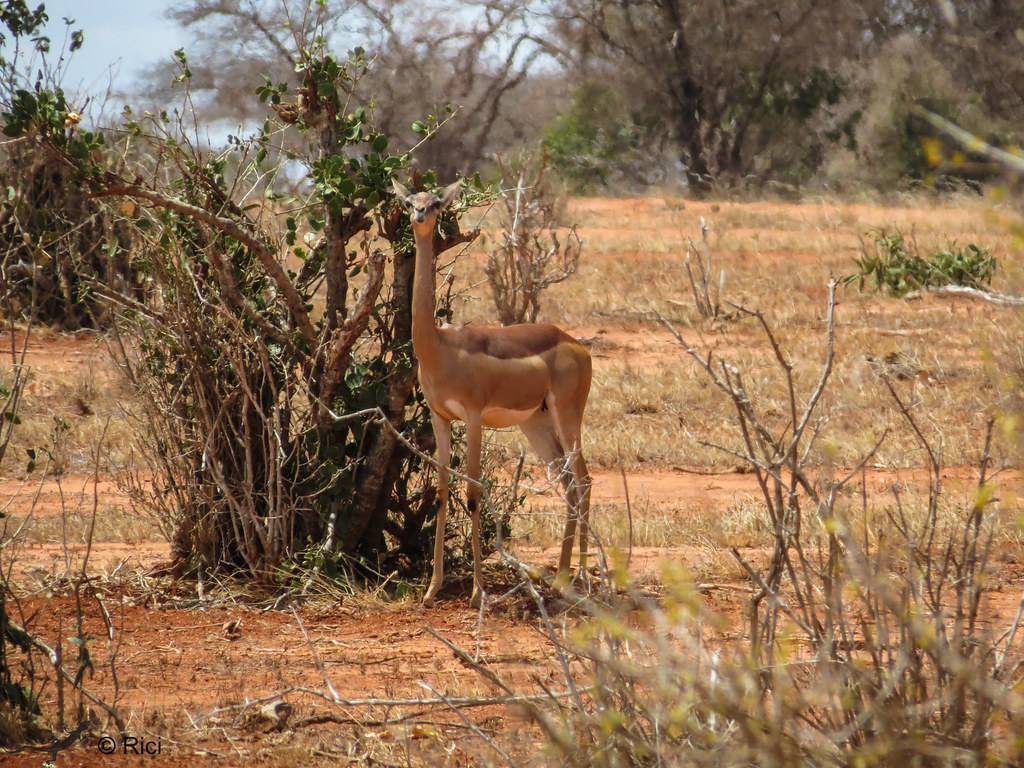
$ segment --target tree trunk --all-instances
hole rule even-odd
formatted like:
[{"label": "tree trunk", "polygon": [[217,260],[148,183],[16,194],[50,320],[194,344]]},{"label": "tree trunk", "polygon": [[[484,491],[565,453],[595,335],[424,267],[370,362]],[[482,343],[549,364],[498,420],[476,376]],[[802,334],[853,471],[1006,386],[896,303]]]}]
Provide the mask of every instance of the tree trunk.
[{"label": "tree trunk", "polygon": [[[412,365],[407,369],[403,365],[395,364],[389,376],[388,392],[384,408],[386,417],[395,429],[380,425],[369,430],[370,446],[366,453],[358,476],[355,494],[347,520],[347,529],[340,531],[339,538],[343,551],[371,555],[380,544],[380,533],[383,529],[383,522],[378,519],[373,527],[377,531],[375,535],[366,537],[374,519],[387,514],[387,499],[397,475],[391,468],[397,444],[395,431],[400,430],[405,416],[405,407],[416,381],[416,365]],[[414,255],[409,252],[396,253],[393,263],[393,303],[394,311],[389,348],[396,363],[407,353],[412,358],[412,322],[411,317],[412,289],[415,261]]]},{"label": "tree trunk", "polygon": [[707,155],[706,138],[702,130],[704,119],[704,90],[695,78],[690,44],[686,36],[686,29],[678,0],[663,0],[658,4],[665,21],[665,30],[672,30],[672,36],[668,44],[668,52],[671,63],[671,72],[667,78],[669,91],[667,102],[670,106],[679,140],[683,148],[681,159],[685,166],[688,184],[694,197],[703,198],[711,191],[712,182]]}]

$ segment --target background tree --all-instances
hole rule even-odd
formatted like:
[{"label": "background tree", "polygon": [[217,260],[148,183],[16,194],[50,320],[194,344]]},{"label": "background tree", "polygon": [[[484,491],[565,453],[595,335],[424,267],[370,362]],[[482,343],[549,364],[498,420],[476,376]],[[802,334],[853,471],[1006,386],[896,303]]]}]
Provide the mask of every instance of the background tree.
[{"label": "background tree", "polygon": [[[526,100],[517,97],[534,65],[545,55],[529,13],[529,0],[496,0],[470,5],[449,0],[379,2],[375,0],[329,0],[321,4],[288,5],[268,0],[186,0],[175,5],[168,14],[197,36],[189,50],[193,69],[193,89],[200,116],[205,122],[254,123],[264,118],[244,95],[251,92],[253,73],[265,74],[274,82],[286,81],[298,64],[297,53],[311,36],[312,27],[334,49],[362,48],[373,65],[354,87],[382,133],[413,145],[422,134],[421,122],[427,116],[446,117],[448,104],[458,107],[458,116],[446,127],[444,147],[430,142],[419,145],[414,156],[420,168],[434,168],[442,179],[451,179],[478,166],[483,158],[533,132],[537,114],[520,114]],[[162,97],[166,74],[159,68],[147,74],[149,98]]]},{"label": "background tree", "polygon": [[870,7],[796,0],[773,5],[744,1],[727,4],[710,2],[684,3],[677,0],[571,0],[558,19],[557,30],[573,80],[582,83],[612,83],[619,93],[629,95],[622,107],[645,132],[645,140],[662,145],[666,138],[677,148],[690,190],[704,195],[715,185],[731,186],[748,176],[765,177],[782,172],[795,181],[801,165],[813,166],[823,150],[824,136],[818,132],[818,123],[830,121],[830,112],[842,96],[844,84],[843,66],[852,52],[848,31],[862,25],[871,12]]},{"label": "background tree", "polygon": [[[813,183],[869,185],[884,188],[929,174],[920,140],[937,138],[912,116],[912,102],[924,100],[937,112],[1002,144],[1019,144],[1024,107],[1024,58],[1017,28],[1024,0],[972,1],[955,7],[927,0],[850,4],[832,0],[788,0],[768,6],[748,0],[732,3],[672,0],[492,0],[469,7],[451,0],[324,0],[322,34],[337,49],[362,46],[375,65],[359,84],[360,96],[382,130],[412,144],[423,116],[445,117],[447,104],[457,108],[444,149],[428,141],[414,155],[421,167],[435,167],[443,180],[543,138],[557,170],[581,190],[611,185],[634,189],[654,183],[685,182],[696,195],[781,182],[791,188]],[[206,124],[229,126],[263,120],[244,97],[254,72],[266,73],[275,83],[289,76],[315,13],[266,0],[183,0],[170,14],[197,35],[193,50],[195,103]],[[161,94],[167,74],[151,72],[148,80]]]},{"label": "background tree", "polygon": [[[826,162],[835,151],[848,150],[855,161],[878,138],[896,134],[912,138],[903,145],[903,174],[920,175],[920,126],[911,123],[909,105],[899,108],[886,124],[859,125],[868,103],[880,103],[880,93],[901,91],[885,68],[873,66],[890,43],[906,37],[915,40],[920,54],[912,64],[917,70],[940,61],[959,90],[956,94],[934,93],[920,86],[898,96],[905,101],[938,97],[945,117],[955,119],[972,107],[1007,144],[1018,141],[1021,112],[1021,48],[1012,18],[1020,19],[1019,2],[958,4],[956,20],[946,4],[929,2],[845,4],[831,0],[794,0],[780,4],[695,2],[676,0],[569,0],[556,15],[553,33],[571,84],[614,94],[609,101],[614,113],[592,116],[604,136],[624,125],[641,130],[640,145],[652,150],[676,149],[690,190],[698,194],[771,180],[802,184],[825,170],[842,171]],[[1000,68],[978,66],[1012,58],[1009,77],[992,75]]]}]

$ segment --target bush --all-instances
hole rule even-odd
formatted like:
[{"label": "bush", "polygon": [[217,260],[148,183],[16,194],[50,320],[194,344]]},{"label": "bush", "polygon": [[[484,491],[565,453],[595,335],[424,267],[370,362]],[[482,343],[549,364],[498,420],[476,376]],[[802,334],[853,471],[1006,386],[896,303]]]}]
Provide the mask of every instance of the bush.
[{"label": "bush", "polygon": [[[147,399],[148,457],[163,471],[152,511],[174,521],[175,554],[180,562],[206,570],[243,568],[265,583],[277,579],[281,568],[300,561],[333,574],[339,560],[366,563],[365,575],[392,568],[399,558],[416,576],[425,563],[429,540],[426,527],[437,511],[428,466],[397,439],[399,431],[420,438],[429,433],[428,412],[417,404],[411,337],[412,238],[398,208],[386,204],[392,177],[409,164],[409,155],[389,153],[389,139],[374,128],[366,110],[339,111],[341,84],[359,78],[366,65],[358,50],[346,61],[322,54],[305,59],[303,91],[317,93],[300,105],[283,103],[284,87],[267,84],[259,91],[285,120],[311,136],[322,151],[304,159],[313,195],[304,199],[271,201],[288,213],[255,226],[234,202],[237,189],[277,170],[263,166],[282,127],[269,124],[252,143],[239,142],[234,179],[217,158],[175,164],[188,169],[181,182],[188,204],[184,210],[167,199],[156,200],[149,274],[164,300],[146,307],[121,303],[126,332],[133,342],[124,346],[123,363]],[[389,299],[380,300],[388,258],[364,232],[377,228],[394,250]],[[452,218],[441,250],[465,239]],[[159,151],[176,153],[177,147],[164,145]],[[107,192],[136,193],[113,186]],[[350,278],[360,289],[353,298]]]},{"label": "bush", "polygon": [[[297,99],[286,84],[264,81],[256,93],[277,112],[249,139],[232,138],[222,154],[190,143],[187,131],[166,113],[148,114],[123,126],[132,146],[145,147],[146,157],[109,149],[117,140],[92,132],[70,133],[57,120],[39,119],[43,107],[59,97],[40,87],[37,97],[22,99],[8,117],[8,128],[27,146],[61,159],[62,171],[78,185],[90,184],[95,198],[123,197],[126,223],[146,244],[137,251],[137,264],[154,296],[137,298],[97,279],[89,287],[115,313],[120,361],[145,402],[137,445],[155,469],[155,478],[134,487],[135,501],[171,534],[179,571],[244,570],[263,583],[273,582],[292,563],[332,565],[339,559],[365,564],[365,573],[402,563],[418,576],[426,560],[427,526],[437,511],[429,467],[399,440],[400,432],[422,442],[430,432],[428,411],[418,405],[411,337],[412,237],[400,207],[388,204],[392,178],[410,165],[411,154],[391,152],[389,138],[375,128],[368,109],[358,108],[346,94],[370,66],[358,48],[343,60],[315,45],[302,49]],[[278,199],[273,189],[300,163],[307,169],[306,186],[295,199]],[[180,114],[191,114],[191,72],[185,52],[178,52],[178,82],[186,102]],[[473,239],[448,215],[436,251]],[[389,259],[370,232],[375,229],[392,248],[389,297],[380,300]],[[307,140],[303,151],[285,149],[284,133],[298,130]],[[415,174],[413,187],[435,183],[432,174]],[[429,138],[438,126],[424,121],[418,131]]]},{"label": "bush", "polygon": [[[753,565],[734,548],[733,553],[749,577],[750,595],[740,627],[710,612],[681,568],[664,573],[665,595],[656,600],[630,583],[624,572],[612,567],[596,595],[572,595],[585,620],[561,637],[541,601],[540,612],[565,674],[556,687],[544,681],[550,700],[525,705],[542,731],[552,765],[607,768],[642,766],[1011,766],[1024,759],[1024,709],[1018,690],[1024,676],[1020,613],[1006,630],[988,624],[984,596],[993,568],[990,555],[1001,527],[992,462],[994,424],[990,420],[980,456],[976,491],[962,504],[951,505],[942,485],[941,453],[894,389],[889,389],[898,410],[926,460],[928,490],[921,509],[913,509],[897,490],[883,509],[869,509],[869,498],[854,499],[846,485],[860,476],[859,466],[841,474],[811,471],[828,420],[819,412],[829,386],[834,356],[834,283],[826,316],[827,350],[810,392],[800,392],[786,353],[761,313],[737,310],[759,323],[776,358],[774,374],[787,383],[789,407],[780,425],[777,398],[760,395],[752,383],[764,381],[764,368],[749,378],[737,367],[693,349],[688,350],[711,384],[734,408],[735,439],[720,449],[742,462],[756,478],[773,547],[767,560]],[[880,515],[887,523],[883,533],[873,523]]]},{"label": "bush", "polygon": [[[60,81],[61,69],[48,65],[49,38],[41,34],[47,18],[41,7],[30,14],[24,2],[14,2],[2,9],[2,19],[13,39],[15,55],[9,59],[0,56],[0,119],[5,137],[17,138],[36,130],[45,132],[55,140],[46,147],[30,141],[4,141],[0,150],[0,189],[5,190],[0,201],[0,242],[6,245],[0,257],[0,293],[9,298],[5,308],[12,316],[58,326],[65,331],[99,327],[107,322],[101,303],[90,287],[98,281],[138,300],[143,297],[145,282],[129,255],[134,234],[109,207],[91,197],[64,160],[69,154],[84,159],[102,137],[79,129],[80,115],[70,106],[61,88],[49,85]],[[26,65],[18,57],[23,37],[31,39],[35,57],[39,59],[35,80],[30,80],[34,62]],[[70,54],[82,44],[81,31],[71,32]]]},{"label": "bush", "polygon": [[958,250],[953,243],[947,250],[935,253],[928,257],[919,256],[916,246],[909,249],[900,231],[890,233],[876,229],[873,233],[874,250],[870,251],[862,243],[863,257],[854,260],[860,271],[843,279],[846,286],[856,283],[862,291],[868,278],[873,278],[875,291],[887,290],[895,296],[901,296],[911,291],[954,285],[984,290],[989,286],[994,275],[996,262],[989,249],[970,244]]},{"label": "bush", "polygon": [[623,175],[632,176],[640,171],[643,161],[638,155],[640,144],[640,130],[624,113],[620,98],[606,85],[591,83],[580,87],[574,96],[569,110],[555,119],[545,131],[543,145],[553,169],[579,193],[591,192],[619,180]]},{"label": "bush", "polygon": [[501,323],[505,326],[536,321],[540,312],[540,295],[547,288],[567,279],[576,272],[583,243],[573,226],[566,232],[564,245],[559,239],[556,219],[557,193],[553,185],[546,151],[523,151],[511,161],[498,157],[501,181],[497,204],[500,239],[488,255],[485,270]]}]

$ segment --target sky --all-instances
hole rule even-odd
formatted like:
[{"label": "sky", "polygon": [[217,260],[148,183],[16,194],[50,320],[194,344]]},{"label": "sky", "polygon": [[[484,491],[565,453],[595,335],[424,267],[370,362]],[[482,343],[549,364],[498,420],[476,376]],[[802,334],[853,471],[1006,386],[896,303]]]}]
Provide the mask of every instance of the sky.
[{"label": "sky", "polygon": [[83,29],[84,45],[70,59],[63,82],[65,93],[103,94],[112,82],[114,91],[125,92],[131,90],[138,72],[150,65],[164,61],[170,69],[173,51],[187,44],[188,35],[173,22],[163,16],[164,10],[172,4],[166,0],[38,0],[45,4],[50,20],[47,29],[55,50],[61,45],[65,28],[61,18],[66,17],[76,20],[73,29]]}]

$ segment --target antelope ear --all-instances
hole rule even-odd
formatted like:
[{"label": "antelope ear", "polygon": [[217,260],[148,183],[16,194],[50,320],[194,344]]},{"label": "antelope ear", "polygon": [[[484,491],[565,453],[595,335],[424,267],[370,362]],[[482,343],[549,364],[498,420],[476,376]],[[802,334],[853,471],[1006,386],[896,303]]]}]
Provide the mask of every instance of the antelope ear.
[{"label": "antelope ear", "polygon": [[396,180],[393,180],[393,191],[403,202],[411,195],[410,191],[404,186]]},{"label": "antelope ear", "polygon": [[442,208],[447,207],[453,200],[457,198],[461,189],[462,181],[457,181],[444,188],[444,189],[439,196]]}]

